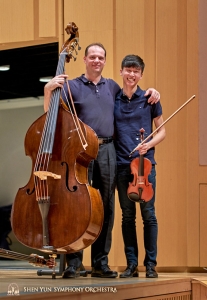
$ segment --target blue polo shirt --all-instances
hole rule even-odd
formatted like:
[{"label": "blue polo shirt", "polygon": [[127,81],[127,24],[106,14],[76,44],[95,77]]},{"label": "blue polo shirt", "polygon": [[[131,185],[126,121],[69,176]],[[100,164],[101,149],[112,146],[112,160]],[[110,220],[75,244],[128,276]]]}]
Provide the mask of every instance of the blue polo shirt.
[{"label": "blue polo shirt", "polygon": [[[138,151],[135,152],[130,159],[129,156],[130,152],[140,143],[140,136],[139,131],[142,127],[145,131],[144,136],[145,139],[153,130],[152,126],[153,122],[153,119],[161,115],[162,115],[162,108],[160,102],[152,105],[147,102],[148,98],[144,96],[145,92],[138,87],[130,100],[129,100],[127,96],[123,94],[123,89],[118,93],[116,97],[114,114],[115,120],[115,143],[117,154],[117,161],[118,165],[129,164],[134,157],[139,157]],[[155,148],[151,148],[144,156],[150,160],[152,164],[156,164],[154,157]]]},{"label": "blue polo shirt", "polygon": [[[114,81],[112,79],[108,79],[101,77],[100,81],[96,85],[92,82],[87,79],[83,75],[79,77],[68,81],[76,110],[78,118],[83,122],[91,127],[96,133],[100,137],[108,137],[113,136],[114,132],[114,109],[115,97],[117,93],[120,89],[119,85]],[[67,99],[69,99],[67,89],[67,85],[65,84],[62,91],[61,96],[67,106]]]}]

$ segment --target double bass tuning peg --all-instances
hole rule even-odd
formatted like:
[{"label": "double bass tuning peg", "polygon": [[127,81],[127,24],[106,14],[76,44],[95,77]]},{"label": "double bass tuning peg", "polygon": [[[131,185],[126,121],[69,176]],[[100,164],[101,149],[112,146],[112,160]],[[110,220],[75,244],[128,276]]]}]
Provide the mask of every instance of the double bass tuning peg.
[{"label": "double bass tuning peg", "polygon": [[78,47],[78,50],[81,50],[81,48],[79,44],[80,43],[77,43]]},{"label": "double bass tuning peg", "polygon": [[75,62],[77,58],[72,55],[72,56],[74,60]]},{"label": "double bass tuning peg", "polygon": [[71,53],[67,55],[66,58],[66,62],[69,62],[73,57],[73,59],[75,62],[77,58]]},{"label": "double bass tuning peg", "polygon": [[79,44],[77,39],[73,39],[75,40],[68,46],[69,53],[68,54],[69,57],[74,59],[74,61],[76,61],[76,57],[71,53],[75,52],[76,56],[78,55],[78,51],[77,52],[76,48],[78,45],[78,50],[80,50],[81,48]]}]

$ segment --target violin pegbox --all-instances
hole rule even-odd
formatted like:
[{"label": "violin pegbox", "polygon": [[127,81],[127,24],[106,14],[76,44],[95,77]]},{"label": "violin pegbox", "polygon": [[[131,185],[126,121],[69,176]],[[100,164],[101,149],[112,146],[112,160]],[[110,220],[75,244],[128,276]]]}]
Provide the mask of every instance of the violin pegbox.
[{"label": "violin pegbox", "polygon": [[[82,49],[81,48],[79,45],[79,35],[78,28],[74,22],[70,22],[66,27],[65,30],[67,34],[70,34],[70,36],[68,40],[63,44],[61,53],[65,53],[66,55],[66,62],[70,62],[70,59],[74,58],[74,61],[76,61],[76,57],[78,54],[78,50]],[[74,56],[74,51],[76,56]],[[76,47],[77,49],[76,51]]]}]

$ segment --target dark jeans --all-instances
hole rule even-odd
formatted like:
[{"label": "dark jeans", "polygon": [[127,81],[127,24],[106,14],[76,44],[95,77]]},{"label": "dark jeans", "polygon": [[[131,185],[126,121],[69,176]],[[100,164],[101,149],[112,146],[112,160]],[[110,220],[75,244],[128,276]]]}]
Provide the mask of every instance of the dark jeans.
[{"label": "dark jeans", "polygon": [[122,232],[124,243],[126,259],[127,259],[127,266],[131,263],[138,266],[138,245],[136,229],[136,205],[140,205],[140,207],[144,228],[144,240],[145,254],[144,265],[156,265],[157,249],[157,237],[158,231],[157,220],[155,214],[155,209],[154,205],[155,199],[156,177],[156,173],[155,166],[152,167],[151,173],[148,177],[149,182],[151,182],[153,186],[154,192],[154,196],[150,201],[142,203],[136,203],[130,200],[127,195],[127,191],[129,184],[132,180],[132,177],[129,164],[124,166],[118,166],[117,183],[118,192],[120,205],[122,210]]},{"label": "dark jeans", "polygon": [[[113,142],[101,145],[96,160],[92,161],[88,169],[88,178],[89,182],[94,188],[99,189],[101,194],[104,208],[104,220],[102,229],[100,234],[96,241],[92,244],[91,249],[91,263],[92,267],[98,267],[101,265],[108,264],[108,255],[111,248],[112,234],[112,230],[114,222],[114,202],[115,194],[116,172],[116,155],[114,146]],[[80,267],[82,262],[83,254],[83,250],[78,252],[66,255],[67,265],[74,265]]]}]

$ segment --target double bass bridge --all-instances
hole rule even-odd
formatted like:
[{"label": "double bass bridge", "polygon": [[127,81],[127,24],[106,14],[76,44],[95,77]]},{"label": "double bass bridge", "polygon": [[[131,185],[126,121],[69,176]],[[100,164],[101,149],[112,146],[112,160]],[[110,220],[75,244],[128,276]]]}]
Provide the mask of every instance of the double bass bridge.
[{"label": "double bass bridge", "polygon": [[61,179],[61,175],[58,175],[54,173],[47,171],[34,171],[33,174],[38,177],[41,179],[39,180],[47,180],[47,177],[53,177],[55,179]]}]

